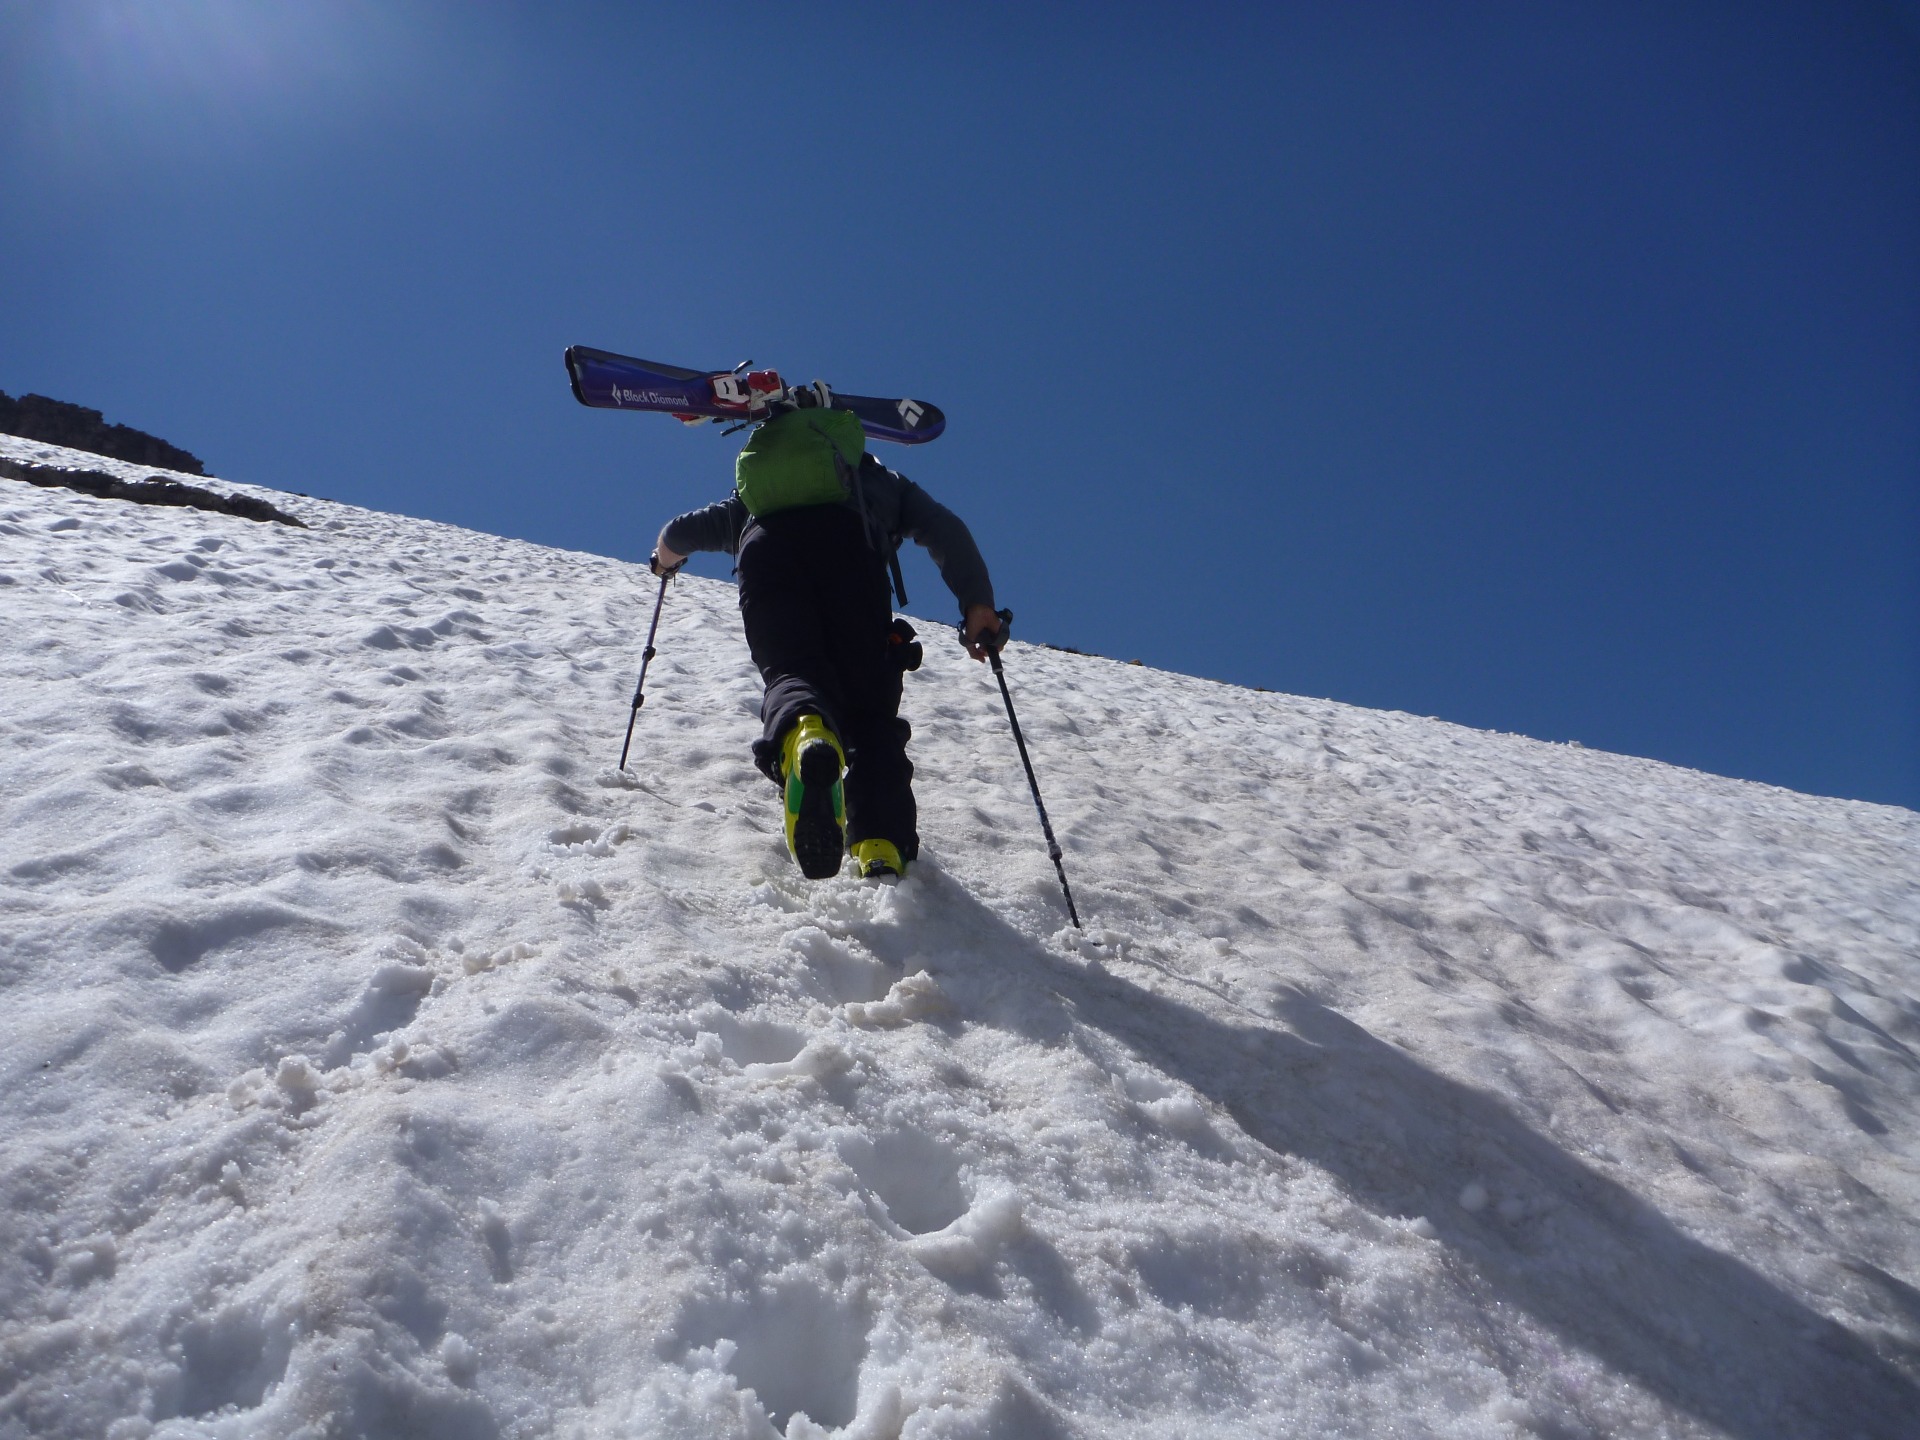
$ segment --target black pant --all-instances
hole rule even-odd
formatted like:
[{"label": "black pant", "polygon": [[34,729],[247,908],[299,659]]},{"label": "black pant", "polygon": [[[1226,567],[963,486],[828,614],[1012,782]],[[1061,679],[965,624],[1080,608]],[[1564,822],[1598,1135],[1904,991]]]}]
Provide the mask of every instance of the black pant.
[{"label": "black pant", "polygon": [[889,641],[893,599],[885,562],[866,538],[859,515],[847,507],[827,504],[780,512],[749,524],[737,554],[740,601],[748,646],[764,681],[763,736],[753,747],[757,766],[777,783],[785,734],[803,713],[820,713],[839,737],[849,760],[844,783],[850,844],[872,837],[891,841],[908,860],[917,854],[917,812],[911,789],[912,766],[904,751],[911,727],[897,716],[903,681]]}]

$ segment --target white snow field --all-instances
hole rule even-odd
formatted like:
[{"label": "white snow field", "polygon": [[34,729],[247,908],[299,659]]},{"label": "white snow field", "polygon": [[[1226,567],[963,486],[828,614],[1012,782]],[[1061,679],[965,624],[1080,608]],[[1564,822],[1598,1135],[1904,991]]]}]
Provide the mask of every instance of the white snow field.
[{"label": "white snow field", "polygon": [[[613,768],[655,582],[633,565],[267,491],[311,530],[0,483],[0,1186],[0,1437],[750,1437],[977,1440],[1200,1436],[1920,1436],[1920,816],[1411,717],[1268,694],[1016,643],[1006,663],[1088,929],[1069,929],[993,681],[929,622],[926,668],[908,680],[926,859],[902,885],[802,881],[783,852],[775,791],[749,766],[758,695],[729,586],[692,579],[671,586],[629,775]],[[8,439],[12,458],[109,470],[114,462]]]}]

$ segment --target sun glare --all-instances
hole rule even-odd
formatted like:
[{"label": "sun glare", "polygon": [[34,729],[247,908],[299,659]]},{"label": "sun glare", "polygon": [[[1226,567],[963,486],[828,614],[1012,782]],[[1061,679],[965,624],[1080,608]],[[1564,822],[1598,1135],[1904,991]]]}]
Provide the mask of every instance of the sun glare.
[{"label": "sun glare", "polygon": [[245,0],[70,0],[29,17],[16,75],[28,92],[13,98],[27,134],[52,148],[45,159],[59,165],[115,157],[207,158],[247,151],[295,126],[327,125],[363,115],[396,76],[402,36],[389,12],[367,3],[249,3]]}]

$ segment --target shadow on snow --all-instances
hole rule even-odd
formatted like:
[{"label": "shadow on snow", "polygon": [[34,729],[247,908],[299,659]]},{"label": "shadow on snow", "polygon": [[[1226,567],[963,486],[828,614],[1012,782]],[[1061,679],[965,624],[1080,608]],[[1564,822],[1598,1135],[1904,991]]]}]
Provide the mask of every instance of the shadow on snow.
[{"label": "shadow on snow", "polygon": [[[1744,1440],[1807,1437],[1909,1437],[1920,1408],[1920,1387],[1849,1330],[1819,1313],[1743,1262],[1693,1239],[1632,1191],[1581,1163],[1494,1096],[1438,1074],[1302,992],[1290,991],[1275,1005],[1273,1024],[1250,1012],[1246,1024],[1231,1024],[1119,977],[1072,963],[1011,926],[929,866],[929,909],[945,909],[958,933],[989,940],[971,953],[991,956],[1004,981],[983,1021],[1047,1042],[1066,1039],[1075,1023],[1093,1025],[1225,1109],[1258,1143],[1330,1171],[1354,1199],[1379,1215],[1426,1217],[1451,1253],[1471,1268],[1482,1303],[1518,1306],[1562,1340],[1674,1407]],[[1474,1180],[1485,1186],[1491,1203],[1471,1212],[1455,1199]],[[1551,1355],[1508,1357],[1509,1373],[1538,1369]]]}]

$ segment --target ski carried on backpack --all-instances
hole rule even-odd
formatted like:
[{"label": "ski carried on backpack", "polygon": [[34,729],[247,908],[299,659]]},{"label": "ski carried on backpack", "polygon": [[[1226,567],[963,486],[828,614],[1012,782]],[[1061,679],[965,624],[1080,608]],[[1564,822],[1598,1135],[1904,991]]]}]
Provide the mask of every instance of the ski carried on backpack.
[{"label": "ski carried on backpack", "polygon": [[887,399],[837,393],[817,381],[806,387],[789,387],[774,370],[748,371],[746,363],[730,371],[702,371],[633,358],[583,346],[568,347],[565,360],[575,398],[586,407],[665,412],[689,424],[717,421],[747,422],[764,419],[774,404],[788,401],[797,389],[811,390],[813,404],[852,413],[868,437],[916,445],[939,437],[946,425],[944,413],[931,403],[907,398]]}]

